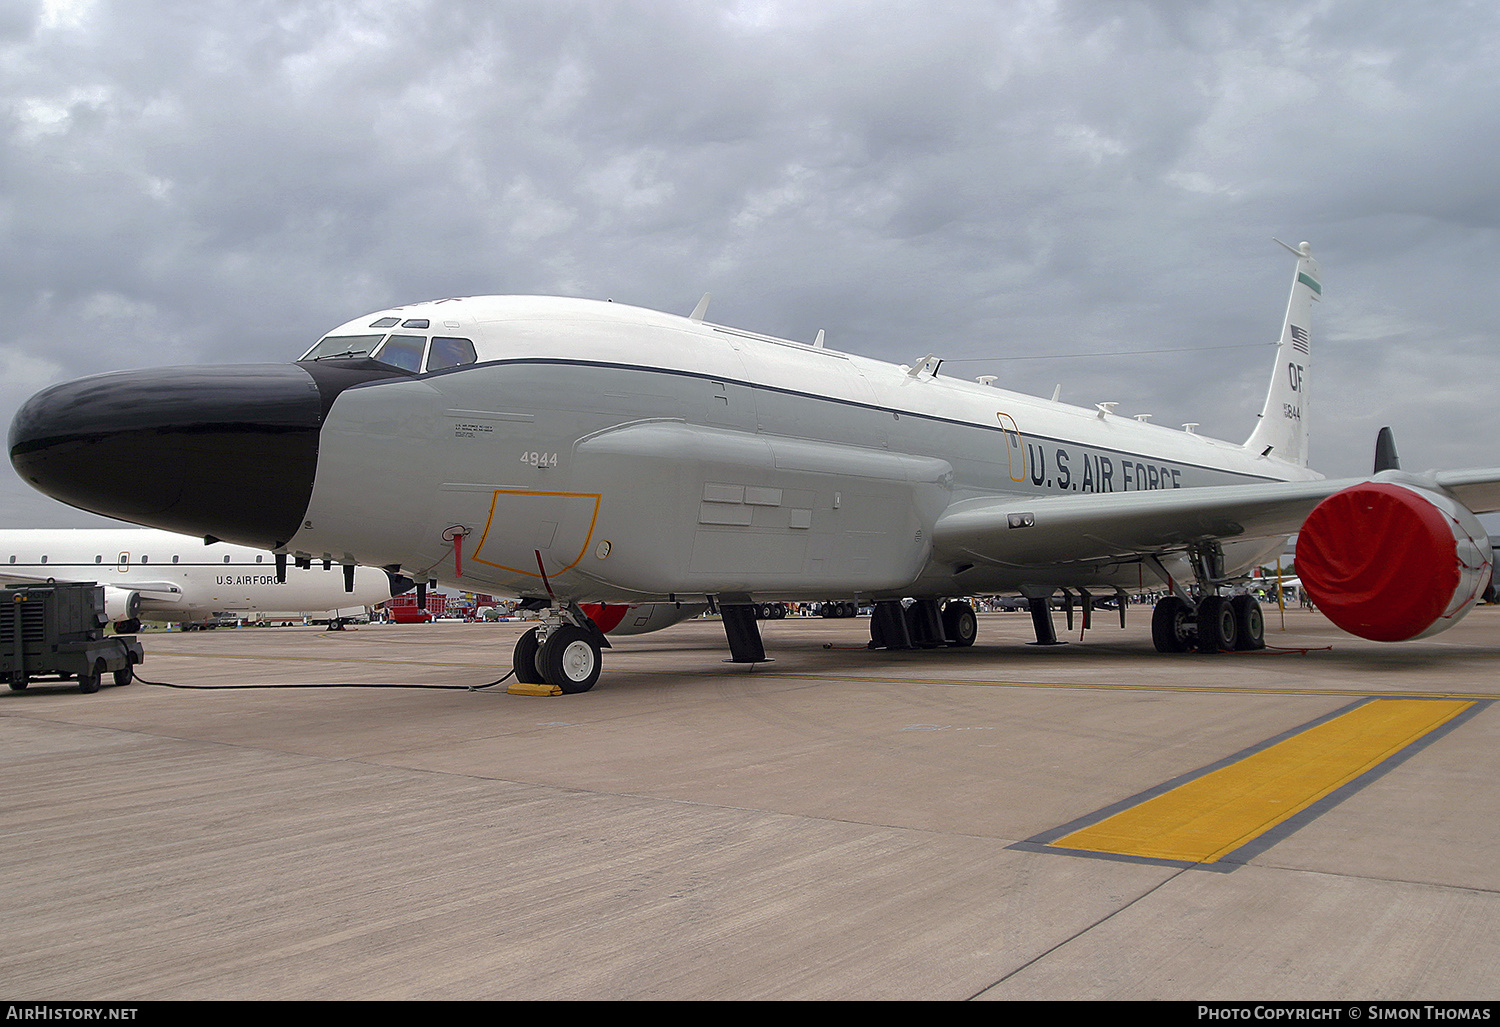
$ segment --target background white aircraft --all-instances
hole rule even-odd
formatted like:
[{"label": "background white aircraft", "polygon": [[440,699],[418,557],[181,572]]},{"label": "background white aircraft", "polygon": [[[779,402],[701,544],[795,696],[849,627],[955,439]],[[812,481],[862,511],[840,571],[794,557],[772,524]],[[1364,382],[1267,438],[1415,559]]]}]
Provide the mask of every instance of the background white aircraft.
[{"label": "background white aircraft", "polygon": [[1500,469],[1407,474],[1386,440],[1370,477],[1329,481],[1307,466],[1312,309],[1323,289],[1308,243],[1291,250],[1298,261],[1262,412],[1243,445],[1116,414],[1114,401],[1082,408],[949,377],[931,352],[901,367],[835,350],[707,323],[705,298],[688,318],[610,303],[542,297],[451,298],[368,314],[339,326],[294,364],[161,368],[100,375],[42,390],[18,411],[8,436],[13,466],[40,491],[92,512],[322,560],[383,567],[415,578],[522,598],[543,617],[512,654],[517,678],[575,693],[593,687],[607,641],[601,627],[619,604],[647,609],[621,621],[650,630],[706,604],[721,611],[733,661],[766,659],[753,610],[768,600],[873,602],[872,643],[885,649],[973,644],[977,622],[965,596],[1018,591],[1029,599],[1039,643],[1056,643],[1046,600],[1061,589],[1089,603],[1090,592],[1168,587],[1153,613],[1153,641],[1163,653],[1262,646],[1260,607],[1240,589],[1246,575],[1299,531],[1298,571],[1321,609],[1340,626],[1369,638],[1400,640],[1444,630],[1469,610],[1489,580],[1491,545],[1473,513],[1500,510]]},{"label": "background white aircraft", "polygon": [[94,581],[104,586],[107,615],[121,633],[138,631],[141,620],[194,624],[212,620],[219,614],[255,613],[288,616],[352,617],[410,587],[410,582],[375,568],[354,567],[353,591],[346,591],[345,574],[317,565],[288,568],[283,583],[276,580],[276,563],[271,553],[223,542],[205,545],[202,539],[157,530],[124,528],[116,529],[0,529],[0,584],[27,584],[48,581]]}]

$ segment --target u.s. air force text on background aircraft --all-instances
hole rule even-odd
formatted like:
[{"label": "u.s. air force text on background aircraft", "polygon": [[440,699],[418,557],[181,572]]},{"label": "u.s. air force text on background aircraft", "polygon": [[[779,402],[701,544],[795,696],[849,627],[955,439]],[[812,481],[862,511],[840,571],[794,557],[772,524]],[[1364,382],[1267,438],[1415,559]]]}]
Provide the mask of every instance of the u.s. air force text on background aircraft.
[{"label": "u.s. air force text on background aircraft", "polygon": [[0,583],[11,585],[37,584],[55,580],[95,581],[104,588],[106,614],[121,634],[139,631],[143,622],[168,622],[191,626],[213,622],[221,615],[323,616],[334,620],[358,615],[412,586],[410,581],[371,567],[350,568],[348,573],[333,573],[331,566],[315,568],[310,561],[290,574],[277,574],[265,551],[222,542],[205,545],[203,539],[149,529],[107,528],[99,529],[0,529]]}]

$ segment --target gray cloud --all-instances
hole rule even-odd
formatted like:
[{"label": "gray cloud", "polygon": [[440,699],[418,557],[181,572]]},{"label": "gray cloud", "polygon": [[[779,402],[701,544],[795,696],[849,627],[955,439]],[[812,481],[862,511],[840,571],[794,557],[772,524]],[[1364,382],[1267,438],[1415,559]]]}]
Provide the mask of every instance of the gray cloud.
[{"label": "gray cloud", "polygon": [[[6,254],[0,402],[7,414],[41,384],[97,371],[152,364],[290,359],[326,329],[366,310],[442,295],[521,291],[587,295],[684,312],[712,289],[712,319],[803,340],[826,328],[830,345],[898,361],[937,351],[953,373],[999,375],[1003,384],[1084,404],[1107,400],[1221,437],[1243,439],[1259,409],[1292,270],[1270,238],[1310,239],[1326,270],[1326,300],[1318,310],[1313,462],[1332,475],[1363,472],[1379,425],[1393,423],[1409,466],[1499,464],[1485,431],[1500,363],[1494,345],[1497,196],[1497,14],[1478,4],[1419,9],[1344,0],[1308,4],[1129,2],[862,3],[546,2],[189,3],[50,0],[0,4],[0,242]],[[10,524],[91,522],[36,495],[12,476],[0,496]]]}]

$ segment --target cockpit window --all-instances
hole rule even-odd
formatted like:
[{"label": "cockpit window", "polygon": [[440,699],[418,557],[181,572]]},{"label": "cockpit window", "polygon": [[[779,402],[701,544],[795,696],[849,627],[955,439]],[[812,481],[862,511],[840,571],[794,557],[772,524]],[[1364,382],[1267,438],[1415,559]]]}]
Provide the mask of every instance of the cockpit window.
[{"label": "cockpit window", "polygon": [[[413,373],[420,373],[423,366],[423,353],[428,349],[426,336],[399,334],[391,335],[372,334],[349,336],[327,336],[300,359],[309,360],[369,357]],[[426,371],[433,371],[475,363],[478,357],[473,342],[468,338],[434,337],[427,355]],[[389,319],[383,319],[374,323],[379,326]]]},{"label": "cockpit window", "polygon": [[370,328],[388,328],[396,326],[399,322],[399,319],[395,317],[383,317],[371,323]]},{"label": "cockpit window", "polygon": [[433,337],[427,367],[428,372],[461,365],[473,363],[477,360],[475,348],[471,340],[465,338]]},{"label": "cockpit window", "polygon": [[431,326],[429,319],[423,318],[416,318],[407,320],[402,323],[402,327],[410,329],[427,329]]},{"label": "cockpit window", "polygon": [[300,359],[307,360],[315,360],[339,357],[348,358],[368,356],[384,337],[382,334],[351,336],[329,336],[324,338]]},{"label": "cockpit window", "polygon": [[415,373],[420,371],[426,340],[425,336],[392,335],[376,354],[374,359]]}]

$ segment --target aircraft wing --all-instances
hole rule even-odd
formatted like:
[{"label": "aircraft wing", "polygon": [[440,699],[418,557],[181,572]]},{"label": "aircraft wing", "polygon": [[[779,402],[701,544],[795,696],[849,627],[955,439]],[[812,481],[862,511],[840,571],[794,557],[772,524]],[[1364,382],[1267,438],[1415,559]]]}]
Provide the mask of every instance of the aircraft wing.
[{"label": "aircraft wing", "polygon": [[151,601],[176,605],[183,601],[183,591],[181,586],[170,582],[140,582],[128,581],[108,583],[115,587],[140,593],[143,601]]},{"label": "aircraft wing", "polygon": [[1430,472],[1430,476],[1437,485],[1451,493],[1467,508],[1474,513],[1485,513],[1500,510],[1500,468],[1485,468]]},{"label": "aircraft wing", "polygon": [[1296,533],[1314,507],[1333,494],[1367,481],[1384,481],[1449,492],[1474,513],[1500,510],[1500,468],[1414,474],[1395,471],[1358,479],[1338,479],[1170,490],[1037,497],[1017,496],[986,497],[956,502],[936,521],[933,550],[945,557],[1013,567],[1040,567],[1093,562],[1170,552],[1200,541],[1269,538]]},{"label": "aircraft wing", "polygon": [[[100,581],[95,577],[97,583],[111,587],[140,593],[144,600],[154,600],[164,603],[176,604],[181,602],[182,591],[180,586],[170,582],[143,582],[130,580],[120,581]],[[45,584],[57,580],[75,581],[90,580],[86,577],[70,575],[62,579],[32,575],[18,574],[11,571],[0,571],[0,586]]]},{"label": "aircraft wing", "polygon": [[32,576],[12,573],[0,572],[0,586],[46,584],[48,579]]}]

